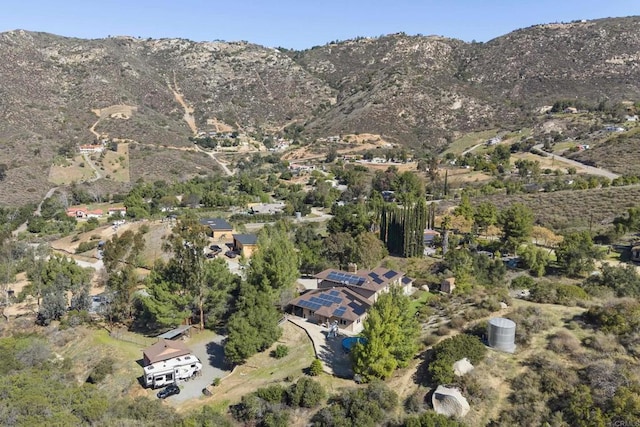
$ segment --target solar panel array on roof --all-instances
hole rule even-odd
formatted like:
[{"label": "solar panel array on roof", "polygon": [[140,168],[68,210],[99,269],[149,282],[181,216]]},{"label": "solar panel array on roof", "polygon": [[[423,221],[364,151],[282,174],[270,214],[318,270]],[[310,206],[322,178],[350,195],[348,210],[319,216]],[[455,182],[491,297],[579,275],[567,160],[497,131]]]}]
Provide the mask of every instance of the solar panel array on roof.
[{"label": "solar panel array on roof", "polygon": [[297,304],[302,307],[307,308],[313,311],[316,311],[321,308],[321,304],[305,300],[302,300]]},{"label": "solar panel array on roof", "polygon": [[347,309],[346,307],[342,306],[338,307],[333,313],[334,316],[340,317],[344,315]]},{"label": "solar panel array on roof", "polygon": [[331,290],[329,293],[329,295],[334,296],[338,296],[340,294],[339,291],[335,290]]},{"label": "solar panel array on roof", "polygon": [[356,303],[354,302],[352,302],[348,304],[348,305],[357,316],[362,315],[366,310],[364,306]]},{"label": "solar panel array on roof", "polygon": [[327,279],[335,282],[348,284],[351,285],[356,285],[360,286],[360,285],[364,284],[365,280],[364,278],[352,274],[334,271],[333,271],[328,274]]},{"label": "solar panel array on roof", "polygon": [[371,272],[369,275],[375,283],[379,284],[384,282],[384,280],[379,277],[376,273]]},{"label": "solar panel array on roof", "polygon": [[389,270],[388,272],[384,274],[384,278],[385,277],[388,279],[390,279],[398,274],[398,273],[392,270]]}]

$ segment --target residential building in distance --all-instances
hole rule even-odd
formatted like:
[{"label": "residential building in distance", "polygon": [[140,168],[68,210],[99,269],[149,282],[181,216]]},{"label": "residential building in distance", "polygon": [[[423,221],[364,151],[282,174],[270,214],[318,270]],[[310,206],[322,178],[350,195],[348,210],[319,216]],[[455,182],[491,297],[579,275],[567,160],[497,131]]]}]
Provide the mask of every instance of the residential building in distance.
[{"label": "residential building in distance", "polygon": [[71,207],[73,208],[68,208],[66,212],[67,216],[76,218],[81,219],[95,218],[99,218],[103,216],[103,211],[100,209],[90,210],[85,207]]},{"label": "residential building in distance", "polygon": [[208,218],[199,220],[201,225],[208,227],[209,236],[216,240],[227,237],[232,234],[233,230],[232,225],[228,223],[225,219],[221,218]]},{"label": "residential building in distance", "polygon": [[257,247],[257,242],[258,238],[257,235],[251,234],[233,234],[233,249],[244,257],[249,259]]},{"label": "residential building in distance", "polygon": [[108,208],[108,216],[111,216],[118,215],[122,217],[126,216],[127,208],[123,206],[119,206],[115,207],[112,207]]}]

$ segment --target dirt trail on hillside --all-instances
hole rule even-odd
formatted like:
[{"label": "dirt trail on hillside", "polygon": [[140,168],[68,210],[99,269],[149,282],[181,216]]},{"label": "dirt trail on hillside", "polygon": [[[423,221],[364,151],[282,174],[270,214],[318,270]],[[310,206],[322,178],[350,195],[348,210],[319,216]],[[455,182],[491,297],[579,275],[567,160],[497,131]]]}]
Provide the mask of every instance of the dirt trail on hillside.
[{"label": "dirt trail on hillside", "polygon": [[181,92],[176,81],[175,70],[173,76],[173,87],[169,81],[168,86],[171,91],[172,91],[177,102],[183,107],[184,111],[183,118],[191,130],[194,135],[198,135],[198,131],[193,114],[194,110],[193,108],[187,105]]},{"label": "dirt trail on hillside", "polygon": [[126,120],[130,118],[137,109],[137,106],[133,106],[122,104],[118,105],[114,105],[100,109],[100,108],[90,110],[99,117],[88,130],[95,136],[96,140],[98,140],[103,136],[95,130],[96,127],[104,118],[109,117],[116,119],[122,119]]}]

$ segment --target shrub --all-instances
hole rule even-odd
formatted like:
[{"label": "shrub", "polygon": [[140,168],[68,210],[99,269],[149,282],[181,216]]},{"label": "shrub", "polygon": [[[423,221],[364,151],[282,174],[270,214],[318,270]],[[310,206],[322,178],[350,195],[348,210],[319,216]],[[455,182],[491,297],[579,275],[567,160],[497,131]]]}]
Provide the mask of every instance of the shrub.
[{"label": "shrub", "polygon": [[312,376],[316,376],[320,375],[323,371],[323,367],[321,361],[318,359],[314,359],[310,366],[309,370],[309,374]]},{"label": "shrub", "polygon": [[528,289],[534,285],[535,284],[535,280],[529,276],[527,275],[522,275],[513,279],[510,284],[511,288],[516,289]]},{"label": "shrub", "polygon": [[434,382],[438,384],[447,384],[453,382],[455,378],[453,371],[453,363],[465,357],[474,365],[483,359],[486,353],[486,348],[478,337],[465,334],[460,334],[446,339],[434,346],[434,358],[428,368]]},{"label": "shrub", "polygon": [[531,335],[547,329],[552,325],[551,321],[547,315],[546,317],[538,307],[521,307],[505,316],[516,323],[516,343],[526,345],[531,341]]},{"label": "shrub", "polygon": [[279,403],[283,402],[285,394],[285,389],[280,385],[271,385],[267,387],[257,389],[255,393],[258,397],[269,403]]},{"label": "shrub", "polygon": [[291,407],[300,407],[311,408],[320,404],[326,398],[326,392],[320,383],[312,379],[303,377],[299,379],[296,384],[292,384],[287,392],[288,402]]},{"label": "shrub", "polygon": [[112,374],[114,370],[114,360],[110,357],[105,357],[96,365],[87,379],[87,382],[93,384],[97,384],[103,381],[106,377],[108,375]]},{"label": "shrub", "polygon": [[271,352],[271,357],[278,359],[282,358],[288,355],[289,349],[287,346],[283,345],[277,345],[276,349]]},{"label": "shrub", "polygon": [[548,343],[547,348],[552,351],[559,354],[568,354],[572,355],[578,352],[581,348],[581,344],[579,340],[572,334],[564,330],[560,330],[555,334],[551,335],[548,339]]},{"label": "shrub", "polygon": [[88,242],[84,242],[80,243],[76,249],[75,253],[78,254],[92,250],[96,248],[98,244],[98,241],[86,241]]},{"label": "shrub", "polygon": [[425,397],[425,392],[417,391],[408,396],[404,403],[405,410],[410,413],[418,413],[423,412],[425,407],[424,403]]}]

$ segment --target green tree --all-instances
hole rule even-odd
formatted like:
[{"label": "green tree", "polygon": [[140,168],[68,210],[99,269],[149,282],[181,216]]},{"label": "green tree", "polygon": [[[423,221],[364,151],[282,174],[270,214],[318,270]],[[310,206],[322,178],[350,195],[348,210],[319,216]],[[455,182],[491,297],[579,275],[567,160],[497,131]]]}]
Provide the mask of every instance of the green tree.
[{"label": "green tree", "polygon": [[381,295],[369,311],[368,315],[364,322],[364,329],[362,335],[366,340],[366,344],[358,343],[352,352],[354,372],[362,376],[366,382],[376,378],[384,379],[389,377],[397,367],[403,367],[414,356],[417,350],[417,338],[419,331],[418,324],[409,307],[410,303],[408,298],[399,287],[392,287],[389,293]]},{"label": "green tree", "polygon": [[428,369],[435,384],[449,384],[453,382],[455,378],[453,370],[453,364],[457,361],[466,357],[474,365],[480,362],[484,357],[486,353],[486,348],[479,338],[475,336],[464,334],[460,334],[444,340],[434,346],[434,357]]},{"label": "green tree", "polygon": [[318,406],[326,397],[326,392],[322,385],[319,382],[309,378],[301,377],[296,383],[291,385],[287,391],[287,399],[290,406],[295,407],[312,408]]},{"label": "green tree", "polygon": [[534,276],[539,277],[544,275],[547,267],[551,261],[551,256],[548,250],[531,245],[527,245],[524,249],[520,250],[519,254],[525,265]]},{"label": "green tree", "polygon": [[228,335],[224,348],[225,356],[229,362],[236,364],[244,363],[251,355],[266,349],[280,337],[282,331],[278,325],[280,315],[273,302],[272,291],[260,289],[252,284],[244,283],[240,287],[240,292],[236,310],[231,316],[227,325]]},{"label": "green tree", "polygon": [[456,208],[453,213],[458,216],[461,216],[466,219],[469,220],[473,219],[474,215],[474,210],[470,202],[469,196],[467,192],[463,192],[461,198],[460,204]]},{"label": "green tree", "polygon": [[491,226],[496,224],[498,216],[498,211],[494,204],[490,202],[481,202],[475,209],[473,215],[474,224],[477,229],[486,233],[487,229]]},{"label": "green tree", "polygon": [[210,289],[205,279],[205,274],[204,270],[205,260],[204,252],[208,242],[207,232],[205,227],[193,216],[187,216],[179,220],[164,245],[163,249],[174,254],[170,264],[174,273],[170,279],[179,284],[192,297],[198,312],[200,328],[204,329],[205,318],[204,309]]},{"label": "green tree", "polygon": [[261,291],[269,292],[277,299],[291,292],[295,282],[300,274],[298,269],[299,263],[298,255],[285,227],[284,223],[279,223],[272,227],[268,226],[262,229],[258,239],[258,249],[252,256],[247,272],[247,281]]},{"label": "green tree", "polygon": [[526,242],[530,238],[533,227],[533,213],[530,208],[520,203],[516,203],[501,211],[499,215],[498,222],[502,229],[503,235],[502,239],[505,246],[514,253],[521,244]]},{"label": "green tree", "polygon": [[354,240],[355,251],[353,261],[357,263],[360,266],[371,269],[378,265],[382,260],[382,259],[388,255],[388,252],[383,242],[379,239],[375,233],[369,232],[365,232],[358,235]]},{"label": "green tree", "polygon": [[567,234],[556,250],[556,256],[558,264],[566,274],[573,276],[577,276],[594,270],[594,260],[602,257],[602,254],[594,244],[588,231]]},{"label": "green tree", "polygon": [[604,263],[601,268],[601,274],[595,275],[590,275],[586,280],[584,286],[587,290],[595,286],[602,287],[611,288],[618,297],[636,297],[640,296],[640,277],[634,265],[621,265],[617,266]]}]

